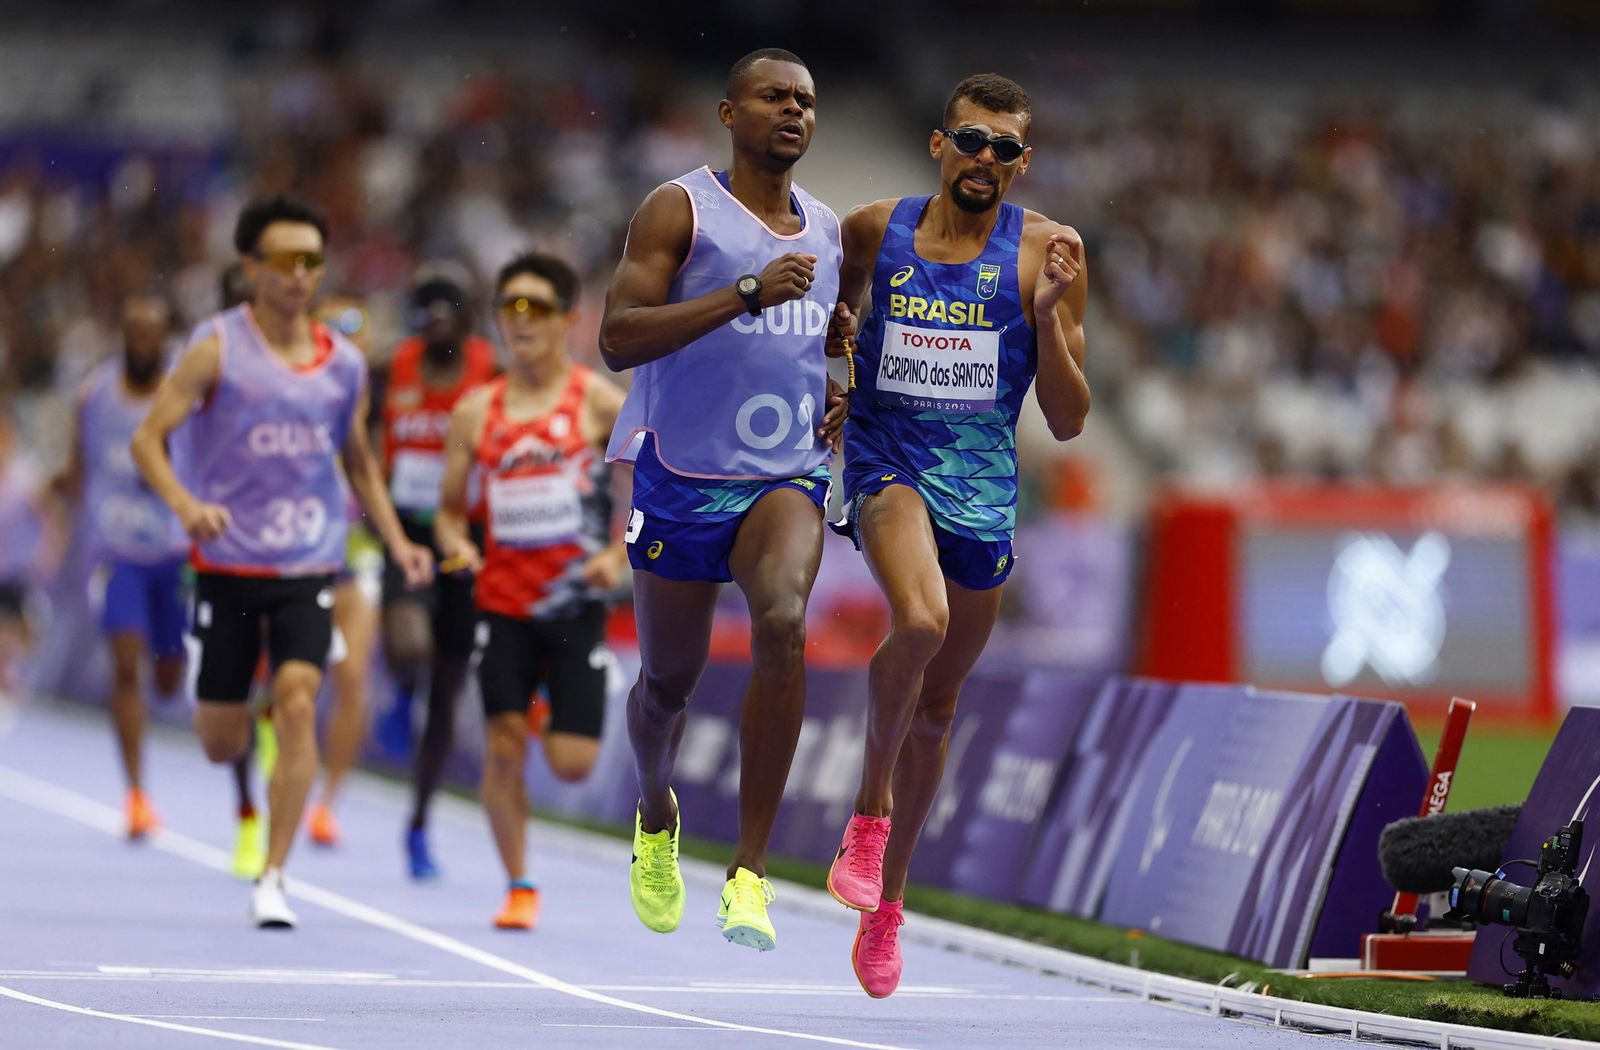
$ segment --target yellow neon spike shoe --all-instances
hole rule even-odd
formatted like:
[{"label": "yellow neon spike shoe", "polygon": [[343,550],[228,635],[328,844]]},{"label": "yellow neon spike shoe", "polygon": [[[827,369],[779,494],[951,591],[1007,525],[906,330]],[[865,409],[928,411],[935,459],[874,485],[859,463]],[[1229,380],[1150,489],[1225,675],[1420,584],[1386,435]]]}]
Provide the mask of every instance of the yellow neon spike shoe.
[{"label": "yellow neon spike shoe", "polygon": [[257,716],[254,756],[255,763],[264,781],[270,783],[278,756],[278,743],[270,714],[264,713]]},{"label": "yellow neon spike shoe", "polygon": [[776,948],[776,933],[767,915],[767,905],[773,902],[776,896],[770,882],[741,866],[724,886],[716,919],[726,939],[733,943],[751,947],[763,952]]},{"label": "yellow neon spike shoe", "polygon": [[264,844],[266,831],[265,824],[259,816],[253,814],[239,819],[233,861],[233,873],[237,878],[253,880],[260,876],[265,864],[265,851]]},{"label": "yellow neon spike shoe", "polygon": [[[681,924],[684,909],[685,887],[679,864],[679,834],[681,827],[681,812],[677,816],[672,829],[649,834],[643,833],[640,815],[636,808],[636,817],[632,861],[629,874],[630,892],[635,913],[646,927],[659,933],[671,933]],[[677,806],[676,795],[671,794],[673,805]]]}]

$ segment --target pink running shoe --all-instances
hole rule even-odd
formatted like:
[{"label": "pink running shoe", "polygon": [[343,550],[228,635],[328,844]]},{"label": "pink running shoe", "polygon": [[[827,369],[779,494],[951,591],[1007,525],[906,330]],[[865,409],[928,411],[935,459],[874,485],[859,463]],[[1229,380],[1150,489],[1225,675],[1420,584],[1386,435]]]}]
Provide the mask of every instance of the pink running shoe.
[{"label": "pink running shoe", "polygon": [[881,903],[877,912],[861,914],[858,933],[852,949],[852,962],[859,982],[868,995],[875,998],[886,998],[896,990],[902,974],[902,958],[898,941],[898,927],[904,924],[903,901],[887,901]]},{"label": "pink running shoe", "polygon": [[847,907],[864,912],[876,911],[881,900],[883,858],[891,826],[890,818],[869,816],[857,813],[852,815],[845,830],[841,846],[829,872],[826,886],[832,896]]}]

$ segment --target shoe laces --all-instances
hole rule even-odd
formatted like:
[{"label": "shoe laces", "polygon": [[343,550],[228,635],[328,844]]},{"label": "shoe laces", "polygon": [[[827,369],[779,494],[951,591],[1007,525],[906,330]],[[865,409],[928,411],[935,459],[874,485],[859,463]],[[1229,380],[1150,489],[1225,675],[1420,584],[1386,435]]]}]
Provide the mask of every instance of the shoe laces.
[{"label": "shoe laces", "polygon": [[657,842],[645,837],[637,854],[641,879],[652,891],[667,892],[676,889],[676,866],[670,841]]},{"label": "shoe laces", "polygon": [[905,923],[903,910],[880,907],[880,911],[873,913],[865,913],[864,931],[869,935],[864,938],[864,950],[870,953],[878,954],[891,952],[897,949],[898,927]]},{"label": "shoe laces", "polygon": [[766,905],[776,901],[776,894],[769,880],[760,877],[750,878],[740,878],[736,876],[733,880],[728,908],[730,912],[737,908],[743,910],[764,910]]},{"label": "shoe laces", "polygon": [[852,874],[866,878],[877,879],[881,877],[882,861],[889,833],[889,825],[885,820],[858,821],[854,841],[846,859],[847,867]]}]

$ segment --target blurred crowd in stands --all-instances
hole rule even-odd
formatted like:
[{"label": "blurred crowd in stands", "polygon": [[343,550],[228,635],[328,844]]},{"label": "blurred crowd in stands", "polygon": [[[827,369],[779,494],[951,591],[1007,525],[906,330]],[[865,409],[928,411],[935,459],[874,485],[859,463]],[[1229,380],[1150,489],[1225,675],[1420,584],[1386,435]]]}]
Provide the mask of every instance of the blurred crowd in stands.
[{"label": "blurred crowd in stands", "polygon": [[[1086,439],[1050,454],[1024,431],[1031,504],[1133,510],[1158,479],[1229,488],[1266,476],[1418,483],[1449,478],[1530,480],[1545,486],[1569,516],[1600,519],[1600,130],[1595,94],[1479,89],[1465,68],[1447,104],[1369,94],[1359,102],[1252,89],[1220,97],[1123,90],[1114,103],[1072,86],[1051,67],[996,66],[1035,91],[1034,161],[1017,198],[1079,228],[1090,249],[1089,351],[1096,404]],[[157,286],[176,306],[175,334],[217,307],[217,275],[231,261],[230,230],[241,201],[291,186],[320,201],[333,219],[332,267],[323,288],[363,298],[379,349],[407,335],[406,290],[419,264],[453,258],[482,280],[516,251],[532,246],[565,255],[584,275],[587,324],[575,352],[596,362],[592,327],[632,209],[654,184],[726,154],[713,117],[722,69],[679,68],[665,52],[653,58],[570,46],[563,61],[488,64],[465,57],[411,67],[273,52],[222,62],[223,135],[119,135],[5,114],[0,120],[0,385],[46,468],[63,454],[71,396],[89,367],[116,351],[121,297]],[[904,187],[871,180],[872,156],[830,158],[830,177],[847,185],[859,164],[859,199],[928,191],[932,170]],[[929,115],[882,108],[871,111],[914,166]]]}]

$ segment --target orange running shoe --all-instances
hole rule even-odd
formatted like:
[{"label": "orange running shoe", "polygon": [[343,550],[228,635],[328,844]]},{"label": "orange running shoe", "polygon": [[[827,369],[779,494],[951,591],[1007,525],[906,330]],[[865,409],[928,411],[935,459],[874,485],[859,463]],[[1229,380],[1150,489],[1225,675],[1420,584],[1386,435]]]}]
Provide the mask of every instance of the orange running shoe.
[{"label": "orange running shoe", "polygon": [[141,839],[154,832],[160,825],[159,817],[143,791],[132,788],[127,794],[125,802],[125,809],[127,821],[127,835],[130,840]]},{"label": "orange running shoe", "polygon": [[316,845],[324,847],[337,847],[340,842],[340,833],[337,821],[332,811],[327,805],[319,803],[312,808],[308,823],[310,837]]},{"label": "orange running shoe", "polygon": [[495,917],[494,924],[499,929],[513,929],[532,930],[536,923],[540,908],[540,900],[538,890],[532,886],[522,885],[515,885],[510,888],[501,912]]}]

